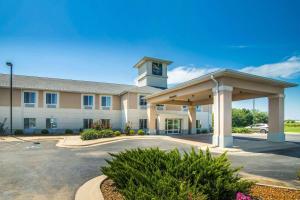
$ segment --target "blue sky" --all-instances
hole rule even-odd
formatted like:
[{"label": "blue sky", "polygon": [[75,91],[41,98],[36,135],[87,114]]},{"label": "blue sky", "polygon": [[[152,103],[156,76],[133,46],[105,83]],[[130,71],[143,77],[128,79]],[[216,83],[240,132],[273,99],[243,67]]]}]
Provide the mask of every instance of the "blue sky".
[{"label": "blue sky", "polygon": [[[114,1],[88,0],[84,1],[74,0],[0,0],[0,60],[1,66],[0,73],[7,73],[8,69],[3,66],[7,59],[15,64],[15,73],[19,74],[121,83],[133,83],[137,73],[132,67],[144,55],[168,59],[175,62],[169,67],[170,83],[174,84],[187,80],[193,76],[209,72],[215,69],[226,68],[236,69],[293,82],[300,83],[300,14],[298,10],[300,6],[300,1],[287,1],[283,0],[267,1],[262,0],[226,1],[158,1],[154,0],[150,1],[142,0]],[[300,87],[286,90],[286,118],[300,119]],[[257,109],[267,111],[267,99],[257,99]],[[242,107],[251,108],[252,101],[235,102],[233,107]]]}]

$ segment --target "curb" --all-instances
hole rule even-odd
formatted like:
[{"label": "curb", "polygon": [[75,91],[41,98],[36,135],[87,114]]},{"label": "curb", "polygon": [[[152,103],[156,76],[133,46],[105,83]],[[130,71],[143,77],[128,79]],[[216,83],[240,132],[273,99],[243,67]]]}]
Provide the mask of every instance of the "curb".
[{"label": "curb", "polygon": [[75,195],[75,200],[104,200],[103,194],[102,193],[100,187],[103,182],[103,181],[107,179],[107,176],[103,175],[101,175],[89,180],[79,187]]}]

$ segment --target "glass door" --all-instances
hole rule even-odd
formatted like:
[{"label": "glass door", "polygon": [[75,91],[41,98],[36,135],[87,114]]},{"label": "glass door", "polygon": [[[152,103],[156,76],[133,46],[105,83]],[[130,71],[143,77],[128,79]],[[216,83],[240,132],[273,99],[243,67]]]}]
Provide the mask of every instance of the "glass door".
[{"label": "glass door", "polygon": [[181,119],[166,119],[165,124],[166,124],[165,127],[166,134],[180,134],[181,132]]}]

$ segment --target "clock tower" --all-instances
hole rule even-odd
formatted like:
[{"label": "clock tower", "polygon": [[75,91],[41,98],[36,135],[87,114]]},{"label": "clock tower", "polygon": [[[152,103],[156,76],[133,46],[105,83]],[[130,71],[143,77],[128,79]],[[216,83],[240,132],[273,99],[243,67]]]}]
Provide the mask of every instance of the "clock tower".
[{"label": "clock tower", "polygon": [[140,87],[145,86],[149,86],[164,89],[168,88],[167,87],[167,67],[173,62],[171,61],[154,58],[148,57],[143,57],[138,63],[133,66],[138,69],[138,76],[137,80],[139,88]]}]

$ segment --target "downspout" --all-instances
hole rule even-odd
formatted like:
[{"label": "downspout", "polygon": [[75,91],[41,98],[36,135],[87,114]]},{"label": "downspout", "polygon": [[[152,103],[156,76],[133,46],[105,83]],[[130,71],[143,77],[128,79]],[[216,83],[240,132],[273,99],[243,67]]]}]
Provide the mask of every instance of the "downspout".
[{"label": "downspout", "polygon": [[219,101],[220,103],[219,94],[219,82],[215,79],[213,75],[211,75],[211,79],[216,85],[217,102],[217,109],[218,117],[217,115],[218,123],[217,128],[218,126],[217,135],[217,144],[219,147],[219,143],[220,127],[220,105]]}]

